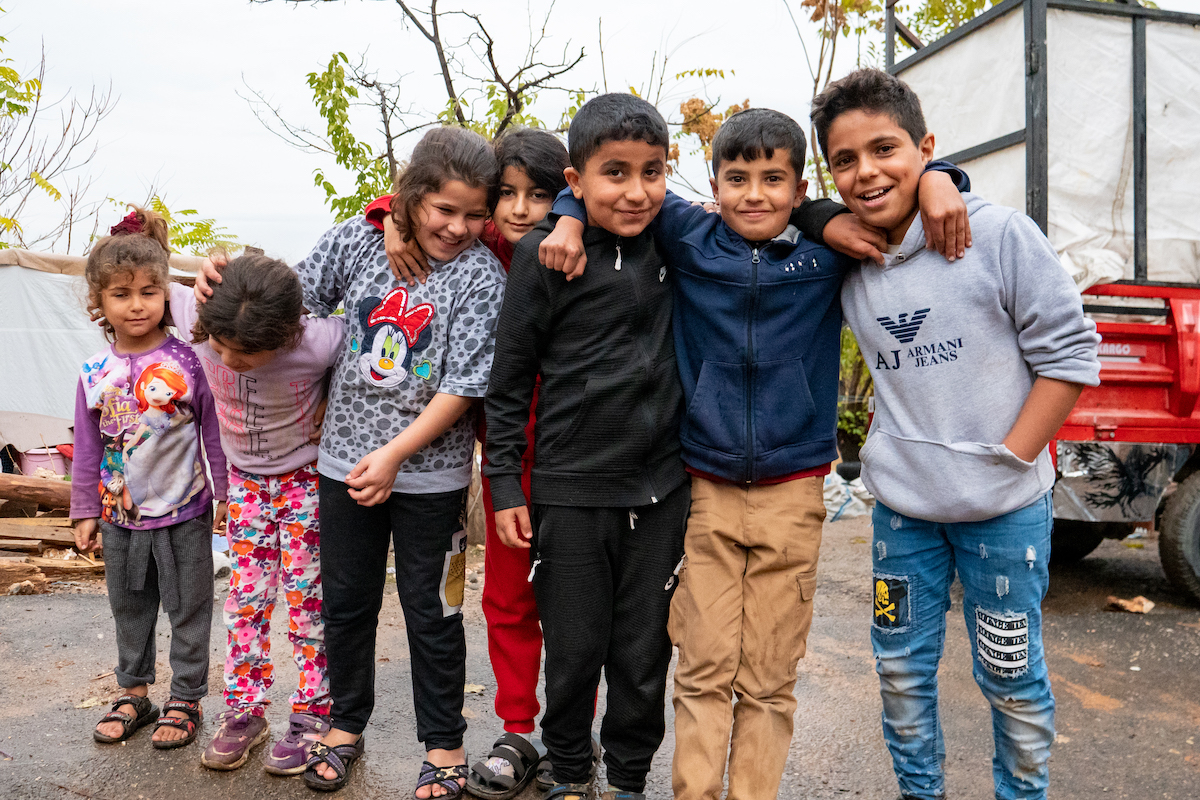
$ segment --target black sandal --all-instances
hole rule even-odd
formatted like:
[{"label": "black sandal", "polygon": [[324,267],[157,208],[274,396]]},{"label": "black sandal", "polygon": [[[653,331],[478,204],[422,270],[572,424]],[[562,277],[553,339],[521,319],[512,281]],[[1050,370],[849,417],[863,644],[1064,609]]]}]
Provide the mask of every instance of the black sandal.
[{"label": "black sandal", "polygon": [[[164,704],[162,714],[157,720],[156,731],[163,726],[184,730],[187,734],[184,738],[172,740],[152,741],[154,748],[162,750],[176,749],[192,743],[196,738],[201,723],[203,719],[203,712],[199,701],[185,701],[173,699]],[[167,716],[170,711],[183,711],[187,716],[183,718]]]},{"label": "black sandal", "polygon": [[[539,791],[548,792],[556,785],[548,753],[543,755],[536,768],[537,773],[535,784]],[[593,759],[592,757],[591,780],[595,779],[601,759],[601,745],[597,734],[593,732],[592,737]]]},{"label": "black sandal", "polygon": [[588,800],[589,794],[591,787],[591,783],[555,783],[547,792],[541,800]]},{"label": "black sandal", "polygon": [[603,792],[600,796],[601,800],[645,800],[644,793],[621,790],[611,790]]},{"label": "black sandal", "polygon": [[[357,741],[331,747],[320,741],[313,743],[303,776],[305,784],[310,788],[319,791],[335,791],[340,789],[348,782],[354,762],[361,758],[365,750],[365,736],[360,735]],[[333,779],[328,779],[321,776],[315,771],[318,764],[324,764],[332,768],[337,776]]]},{"label": "black sandal", "polygon": [[465,763],[448,767],[438,767],[425,760],[421,766],[418,779],[413,796],[417,800],[415,790],[427,786],[439,785],[446,790],[446,794],[436,798],[430,797],[425,800],[457,800],[464,793],[464,785],[459,785],[458,780],[463,779],[464,783],[469,779],[470,771]]},{"label": "black sandal", "polygon": [[[486,759],[475,763],[467,779],[466,790],[482,800],[508,800],[521,792],[534,777],[543,755],[532,743],[521,736],[510,732],[505,732],[496,741]],[[495,772],[487,763],[492,759],[502,759],[513,768],[514,776]]]},{"label": "black sandal", "polygon": [[[105,744],[121,742],[131,737],[138,730],[156,719],[161,711],[150,701],[148,697],[126,694],[116,699],[113,703],[111,709],[96,725],[112,722],[120,722],[123,726],[123,733],[116,737],[106,736],[93,728],[93,737],[96,742]],[[136,716],[117,710],[123,705],[134,705]]]}]

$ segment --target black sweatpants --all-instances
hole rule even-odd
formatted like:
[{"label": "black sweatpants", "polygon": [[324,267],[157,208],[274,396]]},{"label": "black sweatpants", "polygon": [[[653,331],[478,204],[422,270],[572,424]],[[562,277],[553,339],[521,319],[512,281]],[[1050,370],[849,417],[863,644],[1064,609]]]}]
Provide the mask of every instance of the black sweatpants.
[{"label": "black sweatpants", "polygon": [[461,713],[464,699],[466,645],[461,608],[465,579],[465,516],[467,489],[435,494],[406,494],[393,492],[385,502],[371,507],[360,506],[349,496],[346,484],[322,475],[319,486],[323,612],[333,728],[361,735],[374,707],[376,629],[385,584],[388,544],[394,541],[397,588],[407,628],[418,739],[430,749],[455,749],[461,746],[467,725]]},{"label": "black sweatpants", "polygon": [[670,604],[676,581],[671,578],[683,552],[683,539],[690,502],[690,486],[686,483],[658,503],[634,508],[597,508],[537,505],[533,510],[535,567],[533,583],[545,641],[546,709],[541,723],[556,782],[587,783],[592,757],[591,729],[601,668],[608,682],[607,709],[600,729],[608,782],[623,790],[642,792],[652,759],[663,739],[666,678],[672,647],[666,631]]}]

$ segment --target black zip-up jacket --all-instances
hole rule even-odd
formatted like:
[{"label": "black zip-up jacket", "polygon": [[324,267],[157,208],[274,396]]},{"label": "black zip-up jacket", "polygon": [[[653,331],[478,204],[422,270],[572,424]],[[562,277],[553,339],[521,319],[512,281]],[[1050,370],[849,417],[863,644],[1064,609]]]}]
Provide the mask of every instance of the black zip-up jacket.
[{"label": "black zip-up jacket", "polygon": [[487,429],[487,473],[495,511],[525,505],[521,476],[530,403],[536,379],[541,374],[535,429],[536,462],[532,472],[532,501],[537,504],[595,507],[635,507],[656,502],[686,481],[678,434],[683,401],[671,331],[671,279],[649,233],[625,239],[593,226],[584,231],[587,270],[571,281],[539,264],[537,247],[554,228],[548,218],[517,243],[497,328],[496,349],[485,406]]}]

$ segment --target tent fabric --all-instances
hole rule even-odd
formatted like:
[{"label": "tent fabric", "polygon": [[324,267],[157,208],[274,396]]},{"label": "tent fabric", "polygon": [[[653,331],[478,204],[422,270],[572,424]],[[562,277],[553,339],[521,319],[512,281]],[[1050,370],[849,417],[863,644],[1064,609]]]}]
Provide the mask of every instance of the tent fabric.
[{"label": "tent fabric", "polygon": [[[1126,18],[1052,8],[1047,14],[1049,237],[1080,288],[1134,276],[1134,214],[1132,102],[1132,24]],[[1194,213],[1200,199],[1200,79],[1200,27],[1154,20],[1146,24],[1148,215],[1148,278],[1153,281],[1200,283],[1200,217]],[[940,157],[1024,128],[1024,12],[1018,7],[898,74],[920,94],[928,125],[936,140],[935,156]],[[1021,145],[961,163],[971,176],[974,190],[991,201],[1025,210],[1025,147]]]},{"label": "tent fabric", "polygon": [[[0,266],[18,266],[47,273],[69,275],[83,275],[86,262],[86,257],[34,252],[20,249],[2,249],[0,253]],[[169,258],[170,271],[194,276],[204,259],[198,256],[173,254]]]}]

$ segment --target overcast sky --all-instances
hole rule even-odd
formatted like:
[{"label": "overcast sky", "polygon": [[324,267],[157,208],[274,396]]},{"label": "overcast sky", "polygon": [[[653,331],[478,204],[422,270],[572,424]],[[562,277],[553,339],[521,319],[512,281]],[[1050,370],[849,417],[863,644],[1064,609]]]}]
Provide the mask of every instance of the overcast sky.
[{"label": "overcast sky", "polygon": [[[292,121],[320,128],[305,81],[306,73],[322,69],[334,51],[344,51],[353,61],[361,53],[384,79],[405,73],[406,98],[416,109],[435,114],[445,101],[431,46],[416,31],[404,28],[400,8],[391,0],[359,0],[298,4],[277,0],[262,5],[237,0],[7,0],[0,25],[5,54],[24,75],[33,69],[43,47],[47,63],[45,94],[53,98],[111,88],[118,101],[96,135],[98,151],[88,170],[94,181],[94,196],[138,202],[153,186],[173,208],[194,208],[217,220],[244,241],[293,262],[302,256],[333,219],[311,177],[318,166],[337,176],[331,159],[294,150],[263,127],[243,98],[248,85],[264,93]],[[805,119],[812,86],[796,32],[781,0],[609,0],[602,4],[561,0],[550,20],[544,58],[555,59],[569,42],[572,52],[585,49],[586,61],[562,79],[565,85],[602,88],[597,29],[602,14],[607,83],[610,90],[647,85],[654,53],[670,52],[669,74],[703,66],[736,72],[711,88],[709,96],[725,105],[747,99]],[[464,0],[457,6],[477,10],[499,44],[500,65],[516,65],[527,46],[530,16],[540,25],[549,0]],[[666,112],[702,88],[695,81],[673,86],[660,106]],[[538,110],[547,122],[559,119],[562,95],[546,95]],[[853,39],[844,41],[836,75],[854,67]],[[1160,7],[1198,11],[1200,0],[1159,0]],[[374,121],[365,115],[355,131],[371,140]],[[811,50],[815,43],[815,27],[801,23]],[[688,171],[696,183],[704,177],[694,161]],[[115,209],[104,212],[105,228],[120,215]],[[447,39],[462,39],[455,22]],[[350,187],[344,176],[334,184]]]}]

